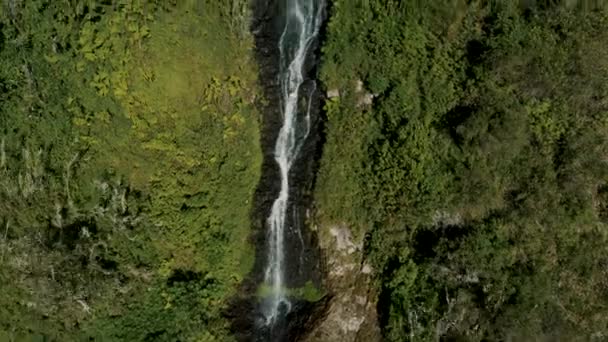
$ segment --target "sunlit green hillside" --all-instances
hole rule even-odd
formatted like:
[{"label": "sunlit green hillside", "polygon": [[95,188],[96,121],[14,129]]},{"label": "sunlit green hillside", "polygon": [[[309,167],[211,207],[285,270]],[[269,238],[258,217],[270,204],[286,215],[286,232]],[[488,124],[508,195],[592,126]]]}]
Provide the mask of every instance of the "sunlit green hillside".
[{"label": "sunlit green hillside", "polygon": [[329,91],[341,94],[327,103],[327,137],[317,190],[320,221],[327,227],[346,224],[367,240],[366,251],[380,273],[378,281],[380,325],[387,341],[606,341],[608,328],[608,253],[608,13],[599,2],[574,1],[417,1],[371,0],[367,1],[334,1],[324,48],[323,79]]},{"label": "sunlit green hillside", "polygon": [[250,201],[259,177],[261,154],[259,147],[258,114],[251,104],[257,95],[257,68],[251,58],[252,41],[248,31],[247,3],[243,1],[226,5],[211,1],[157,1],[76,2],[35,0],[31,1],[2,1],[0,16],[0,220],[1,228],[0,283],[0,327],[7,337],[44,336],[61,342],[90,337],[103,341],[186,341],[224,340],[226,324],[219,312],[250,267],[253,250],[248,244]]}]

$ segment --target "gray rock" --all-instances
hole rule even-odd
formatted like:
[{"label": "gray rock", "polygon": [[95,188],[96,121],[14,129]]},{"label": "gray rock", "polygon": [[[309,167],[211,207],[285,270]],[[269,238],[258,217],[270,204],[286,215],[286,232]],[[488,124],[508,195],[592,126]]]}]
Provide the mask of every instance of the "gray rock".
[{"label": "gray rock", "polygon": [[362,239],[353,237],[350,228],[345,226],[319,226],[318,230],[320,234],[320,244],[326,258],[327,279],[325,279],[325,287],[331,294],[324,317],[317,323],[304,341],[309,342],[370,342],[381,341],[381,337],[376,310],[377,296],[372,285],[373,269],[364,259],[362,251]]},{"label": "gray rock", "polygon": [[327,97],[329,98],[333,98],[340,97],[340,94],[339,89],[331,89],[327,91]]}]

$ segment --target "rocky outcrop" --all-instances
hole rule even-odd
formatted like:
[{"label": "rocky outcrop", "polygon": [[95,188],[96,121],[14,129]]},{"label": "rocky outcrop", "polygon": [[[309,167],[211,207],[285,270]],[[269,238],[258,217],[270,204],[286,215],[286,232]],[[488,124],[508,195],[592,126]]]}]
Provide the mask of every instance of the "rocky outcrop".
[{"label": "rocky outcrop", "polygon": [[[253,8],[254,20],[252,29],[256,44],[256,57],[260,70],[260,84],[264,91],[264,99],[258,106],[262,114],[261,144],[264,155],[262,174],[254,200],[256,206],[252,215],[254,225],[252,241],[256,248],[255,266],[249,277],[243,283],[238,295],[233,301],[227,313],[232,322],[232,330],[237,340],[246,341],[371,342],[381,340],[376,311],[377,297],[372,285],[373,268],[364,261],[362,238],[354,238],[347,226],[308,227],[307,222],[310,218],[308,209],[312,207],[315,177],[323,140],[322,132],[323,116],[321,109],[322,96],[314,81],[317,72],[318,46],[313,48],[305,66],[306,81],[300,91],[313,94],[311,120],[311,132],[291,173],[290,208],[289,225],[292,229],[286,232],[286,259],[300,261],[291,263],[286,276],[289,288],[297,288],[310,281],[326,295],[319,301],[294,301],[291,310],[284,319],[269,330],[256,324],[260,317],[256,295],[256,289],[262,281],[266,255],[266,232],[265,222],[278,190],[279,175],[274,156],[274,146],[281,124],[281,114],[278,106],[280,90],[277,80],[278,66],[278,40],[283,26],[280,0],[255,0]],[[360,100],[360,106],[371,105],[373,96],[363,89],[361,81],[355,87]],[[329,90],[327,97],[340,97],[339,90]]]},{"label": "rocky outcrop", "polygon": [[320,245],[324,253],[326,272],[325,287],[329,294],[324,314],[317,322],[304,341],[311,342],[372,342],[381,340],[376,308],[377,304],[377,295],[372,285],[374,270],[364,259],[362,239],[355,239],[352,235],[350,229],[345,226],[331,226],[329,227],[318,227],[320,238]]}]

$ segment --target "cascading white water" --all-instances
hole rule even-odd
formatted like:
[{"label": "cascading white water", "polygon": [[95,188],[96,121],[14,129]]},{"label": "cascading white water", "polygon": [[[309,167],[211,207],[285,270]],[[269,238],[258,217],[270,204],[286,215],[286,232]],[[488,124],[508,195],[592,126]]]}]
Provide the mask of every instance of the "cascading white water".
[{"label": "cascading white water", "polygon": [[305,79],[303,67],[309,50],[318,34],[321,22],[322,10],[322,0],[286,0],[285,26],[279,42],[280,58],[281,111],[283,118],[283,123],[278,136],[275,147],[275,159],[280,169],[281,185],[279,194],[273,204],[270,215],[267,220],[268,228],[268,262],[265,272],[265,282],[271,289],[270,297],[266,299],[262,309],[266,320],[266,325],[272,325],[280,315],[290,311],[291,304],[287,296],[284,280],[286,264],[284,246],[286,229],[290,229],[287,225],[286,219],[289,199],[289,172],[310,130],[310,112],[312,95],[313,91],[306,95],[307,104],[302,111],[299,105],[300,89]]}]

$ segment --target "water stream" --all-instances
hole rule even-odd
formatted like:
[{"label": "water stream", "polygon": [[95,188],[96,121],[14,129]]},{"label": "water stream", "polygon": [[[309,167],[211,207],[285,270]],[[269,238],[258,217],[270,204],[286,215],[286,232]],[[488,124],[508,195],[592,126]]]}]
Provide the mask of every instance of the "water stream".
[{"label": "water stream", "polygon": [[285,4],[285,25],[279,41],[280,63],[279,77],[281,94],[280,106],[283,122],[276,142],[274,156],[280,170],[281,184],[280,191],[272,206],[270,215],[267,219],[267,228],[268,254],[264,277],[265,284],[270,288],[270,295],[262,302],[262,312],[265,318],[265,326],[272,326],[279,319],[289,313],[292,306],[285,283],[286,263],[299,261],[286,259],[285,242],[285,232],[295,228],[289,226],[287,218],[290,195],[290,171],[301,150],[304,143],[310,132],[311,124],[311,106],[314,89],[305,91],[302,85],[305,81],[304,66],[310,49],[318,35],[322,19],[323,0],[284,0]]}]

